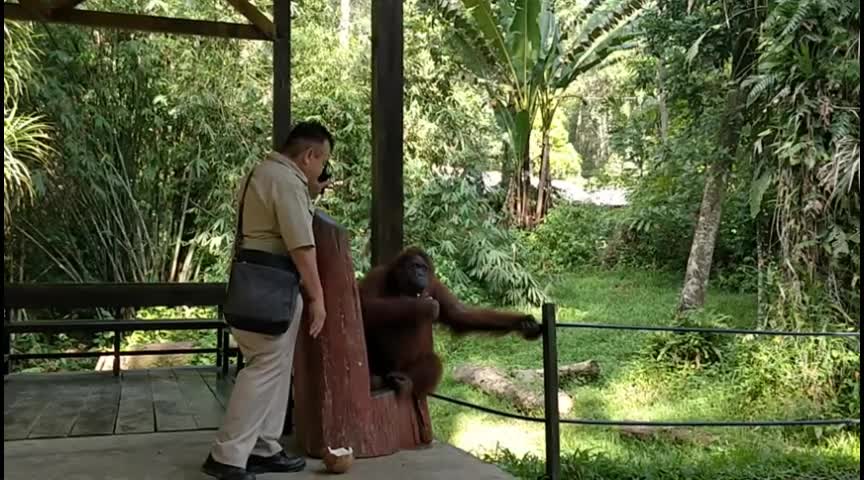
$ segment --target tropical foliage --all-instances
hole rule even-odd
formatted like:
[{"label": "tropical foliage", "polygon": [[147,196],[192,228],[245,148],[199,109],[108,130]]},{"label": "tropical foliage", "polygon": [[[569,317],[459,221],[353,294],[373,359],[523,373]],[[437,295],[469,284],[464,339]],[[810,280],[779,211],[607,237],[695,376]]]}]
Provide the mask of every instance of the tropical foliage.
[{"label": "tropical foliage", "polygon": [[29,29],[4,23],[4,178],[4,231],[11,220],[12,214],[17,206],[32,199],[37,188],[37,183],[31,170],[46,168],[50,152],[50,131],[42,116],[30,114],[20,109],[18,99],[24,96],[28,82],[34,78],[33,63],[38,54],[31,40]]},{"label": "tropical foliage", "polygon": [[[429,0],[445,22],[453,27],[453,37],[463,61],[463,65],[486,90],[499,123],[510,134],[506,170],[511,180],[508,195],[508,211],[517,224],[526,226],[541,218],[546,213],[549,191],[549,131],[555,114],[568,87],[580,76],[599,66],[622,47],[629,38],[621,34],[642,5],[642,0],[611,1],[593,1],[566,17],[559,18],[553,1],[545,0],[521,0],[492,3],[488,0],[465,0],[456,6],[449,0]],[[531,162],[530,149],[532,128],[538,113],[543,137],[537,207],[536,212],[531,209],[530,188]]]},{"label": "tropical foliage", "polygon": [[[542,301],[556,301],[562,321],[807,330],[858,330],[860,318],[860,5],[846,0],[410,0],[405,3],[405,241],[430,251],[440,276],[466,303],[532,310]],[[15,282],[129,282],[224,281],[234,223],[237,182],[270,146],[272,57],[269,44],[4,22],[4,276]],[[561,361],[599,360],[604,369],[602,381],[570,389],[581,415],[603,418],[705,419],[860,417],[860,345],[843,339],[767,339],[729,336],[616,334],[586,329],[559,333]],[[292,115],[323,121],[338,138],[333,164],[336,185],[318,203],[349,229],[357,276],[369,270],[369,213],[371,199],[370,2],[309,0],[292,4]],[[657,438],[637,444],[610,430],[563,429],[565,472],[577,478],[857,478],[860,449],[857,429],[806,429],[711,432],[688,443]],[[442,439],[470,449],[483,434],[506,447],[522,444],[525,455],[499,450],[488,457],[526,479],[542,474],[542,434],[523,424],[508,424],[432,403],[435,428]],[[537,369],[540,346],[509,338],[452,338],[436,335],[436,346],[448,367],[470,362]],[[157,15],[237,21],[229,3],[170,0],[87,0],[90,7]],[[109,345],[103,336],[18,336],[12,347],[22,351],[97,350]],[[212,335],[150,331],[125,338],[126,343],[187,340],[213,347]],[[506,409],[504,402],[444,377],[444,392]],[[62,360],[24,365],[44,371],[94,367],[87,361]],[[208,311],[141,310],[138,316],[209,315]]]}]

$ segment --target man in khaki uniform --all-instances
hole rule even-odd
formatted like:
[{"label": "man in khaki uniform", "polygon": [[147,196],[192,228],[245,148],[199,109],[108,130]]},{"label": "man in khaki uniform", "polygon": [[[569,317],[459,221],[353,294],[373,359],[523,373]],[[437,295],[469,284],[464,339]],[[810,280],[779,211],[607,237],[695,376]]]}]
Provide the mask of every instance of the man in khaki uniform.
[{"label": "man in khaki uniform", "polygon": [[304,302],[311,318],[309,335],[316,338],[323,327],[325,316],[323,293],[317,269],[314,237],[312,229],[313,207],[312,200],[327,184],[317,182],[333,146],[332,135],[318,123],[299,123],[292,130],[280,152],[272,152],[253,169],[243,200],[242,243],[238,258],[248,262],[267,264],[276,268],[295,268],[300,275],[302,294],[291,324],[244,324],[240,322],[231,326],[231,332],[248,363],[238,374],[221,430],[202,469],[206,473],[221,480],[255,480],[255,473],[300,471],[306,467],[303,457],[289,457],[278,442],[287,412],[295,343],[300,325]]}]

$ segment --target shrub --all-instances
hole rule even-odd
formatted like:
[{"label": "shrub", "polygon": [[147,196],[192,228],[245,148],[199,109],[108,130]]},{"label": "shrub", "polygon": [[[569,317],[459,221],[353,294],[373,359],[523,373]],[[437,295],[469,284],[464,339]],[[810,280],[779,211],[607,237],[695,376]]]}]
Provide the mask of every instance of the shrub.
[{"label": "shrub", "polygon": [[[857,460],[838,455],[832,456],[800,451],[787,451],[774,446],[758,444],[740,448],[727,448],[719,452],[701,452],[664,446],[662,453],[655,450],[642,449],[623,454],[623,458],[614,458],[608,455],[584,450],[575,450],[561,453],[561,478],[570,480],[769,480],[809,479],[830,480],[851,480],[859,477],[860,469]],[[545,478],[545,465],[543,460],[531,454],[520,457],[507,450],[500,450],[482,457],[485,461],[497,464],[518,478],[528,480]]]},{"label": "shrub", "polygon": [[552,209],[542,223],[534,230],[523,234],[523,244],[535,266],[547,272],[561,273],[592,265],[598,265],[608,244],[608,240],[616,226],[615,214],[606,207],[566,203]]},{"label": "shrub", "polygon": [[[706,365],[720,362],[723,358],[722,348],[725,340],[723,335],[707,333],[683,332],[664,332],[650,338],[646,351],[652,360],[673,368],[684,366],[699,369]],[[678,326],[702,328],[723,328],[728,326],[728,316],[705,311],[696,311],[679,317]]]},{"label": "shrub", "polygon": [[545,297],[529,266],[528,258],[521,253],[515,233],[507,229],[499,213],[488,204],[482,194],[482,183],[470,175],[450,176],[417,169],[406,184],[413,186],[408,193],[406,213],[406,243],[420,246],[429,253],[435,262],[439,278],[466,303],[477,303],[488,301],[498,304],[539,304]]}]

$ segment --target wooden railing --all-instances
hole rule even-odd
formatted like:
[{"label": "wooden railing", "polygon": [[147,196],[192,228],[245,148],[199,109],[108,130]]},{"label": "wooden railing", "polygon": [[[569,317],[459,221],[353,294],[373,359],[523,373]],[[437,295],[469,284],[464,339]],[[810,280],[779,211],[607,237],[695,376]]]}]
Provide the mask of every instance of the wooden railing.
[{"label": "wooden railing", "polygon": [[[216,353],[216,366],[227,374],[231,354],[237,354],[240,363],[239,353],[229,345],[229,333],[222,314],[226,288],[225,283],[183,283],[153,284],[4,284],[4,328],[3,335],[4,375],[10,373],[12,364],[16,360],[67,358],[89,358],[102,356],[109,352],[72,352],[16,353],[11,351],[12,334],[46,333],[114,332],[113,349],[110,353],[114,358],[113,373],[119,375],[121,356]],[[122,335],[127,332],[156,330],[215,330],[217,348],[204,348],[124,351],[120,350]],[[213,319],[188,319],[176,318],[151,320],[137,319],[123,319],[122,311],[128,309],[158,307],[216,307],[217,313]],[[104,311],[94,317],[103,317],[106,310],[109,318],[60,319],[59,315],[75,310]],[[16,321],[20,310],[26,310],[32,319]]]}]

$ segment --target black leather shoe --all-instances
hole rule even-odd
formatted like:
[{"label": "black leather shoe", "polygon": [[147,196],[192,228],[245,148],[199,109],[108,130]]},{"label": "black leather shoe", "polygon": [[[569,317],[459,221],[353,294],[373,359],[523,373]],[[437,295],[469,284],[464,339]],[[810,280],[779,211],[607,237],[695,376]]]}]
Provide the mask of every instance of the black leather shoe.
[{"label": "black leather shoe", "polygon": [[219,480],[256,480],[256,475],[244,469],[233,466],[222,464],[214,460],[212,455],[208,455],[208,458],[202,466],[201,471],[206,474],[216,478]]},{"label": "black leather shoe", "polygon": [[298,472],[304,470],[306,466],[306,460],[302,457],[290,457],[284,450],[279,453],[270,457],[263,457],[255,455],[250,455],[247,467],[247,471],[255,473],[284,472]]}]

